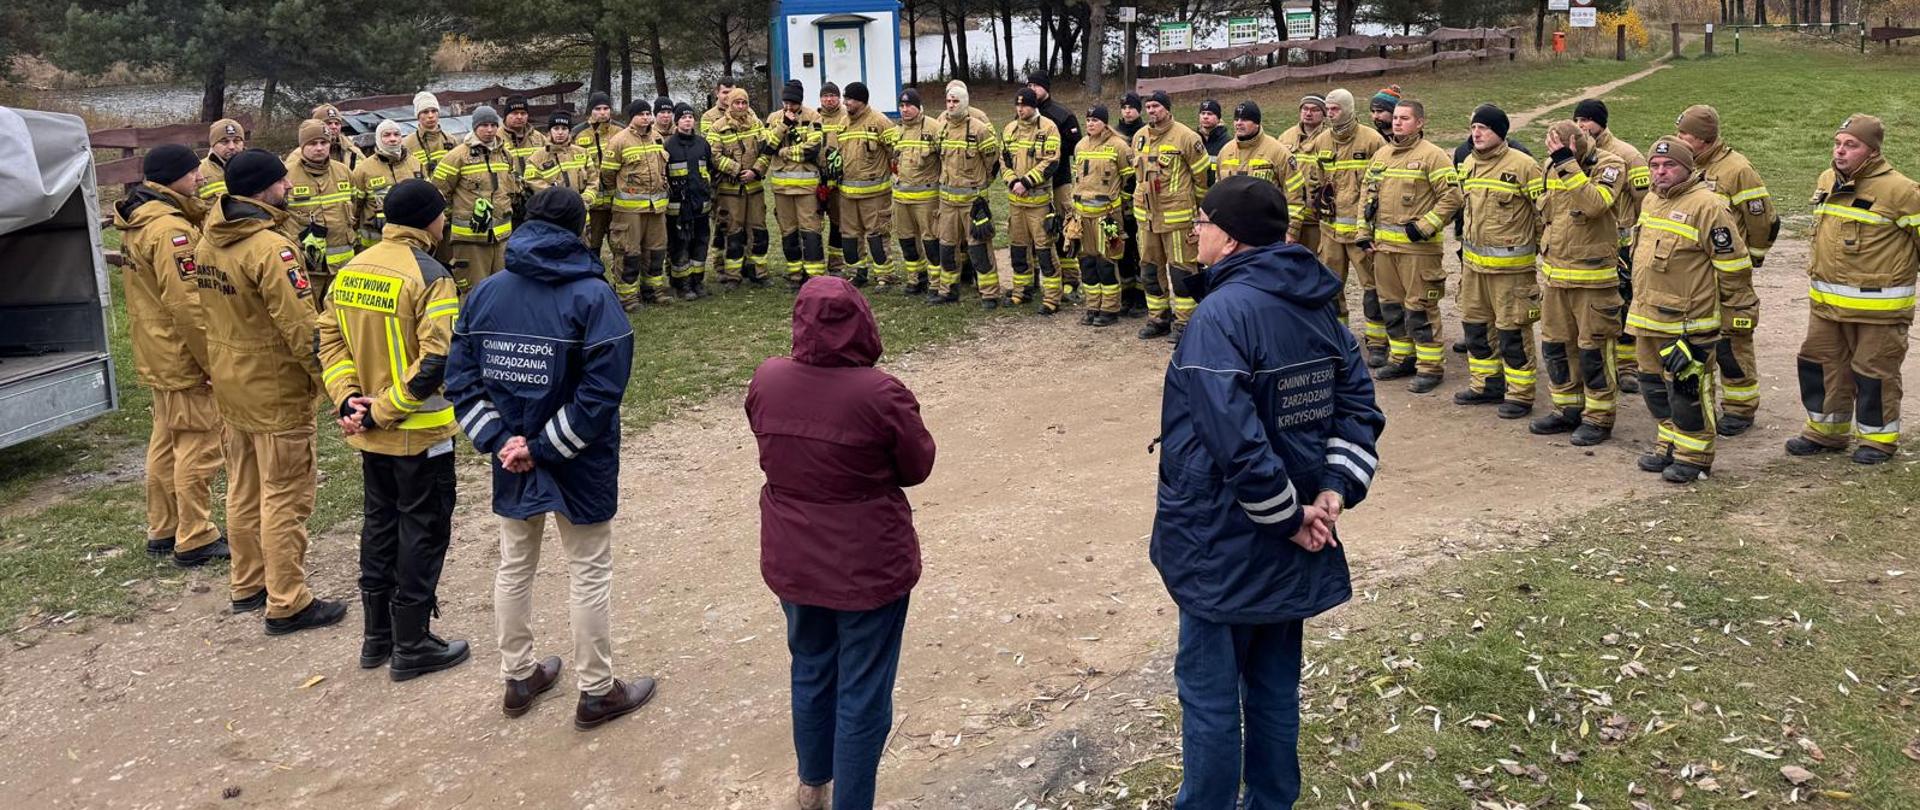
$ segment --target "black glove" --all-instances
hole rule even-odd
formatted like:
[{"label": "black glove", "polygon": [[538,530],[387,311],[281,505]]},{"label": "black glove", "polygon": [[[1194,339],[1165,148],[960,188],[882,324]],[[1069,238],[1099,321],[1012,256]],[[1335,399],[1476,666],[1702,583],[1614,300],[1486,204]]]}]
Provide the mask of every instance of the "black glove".
[{"label": "black glove", "polygon": [[1574,152],[1569,146],[1563,146],[1549,154],[1550,165],[1556,165],[1574,158]]},{"label": "black glove", "polygon": [[308,224],[301,234],[303,240],[307,238],[316,238],[324,241],[329,232],[327,227],[321,222],[316,221]]},{"label": "black glove", "polygon": [[1365,207],[1363,215],[1364,222],[1369,224],[1375,221],[1379,208],[1378,200],[1372,200]]},{"label": "black glove", "polygon": [[1408,222],[1402,226],[1410,241],[1415,242],[1423,241],[1423,237],[1416,222]]},{"label": "black glove", "polygon": [[1703,369],[1700,350],[1685,339],[1679,339],[1660,349],[1663,368],[1678,380],[1691,376],[1697,377]]},{"label": "black glove", "polygon": [[1373,243],[1370,236],[1361,236],[1355,243],[1357,247],[1363,251],[1369,251],[1373,250]]},{"label": "black glove", "polygon": [[971,211],[971,237],[980,242],[988,242],[994,236],[991,207],[985,198],[978,198],[974,201]]}]

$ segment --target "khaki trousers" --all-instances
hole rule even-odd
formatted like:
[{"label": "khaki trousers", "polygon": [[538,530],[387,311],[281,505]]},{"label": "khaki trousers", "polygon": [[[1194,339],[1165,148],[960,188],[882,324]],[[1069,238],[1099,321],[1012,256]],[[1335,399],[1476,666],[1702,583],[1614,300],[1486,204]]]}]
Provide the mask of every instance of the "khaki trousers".
[{"label": "khaki trousers", "polygon": [[1165,322],[1170,314],[1173,322],[1183,327],[1197,306],[1197,301],[1186,294],[1185,278],[1197,271],[1193,263],[1196,246],[1192,229],[1157,232],[1144,225],[1137,236],[1149,317]]},{"label": "khaki trousers", "polygon": [[210,519],[213,480],[222,463],[223,425],[210,387],[203,386],[177,391],[153,391],[152,424],[146,459],[147,538],[151,540],[173,538],[175,554],[191,551],[211,544],[221,536],[218,528]]},{"label": "khaki trousers", "polygon": [[225,449],[229,472],[228,523],[232,558],[230,572],[231,598],[236,601],[253,597],[264,589],[268,596],[265,618],[284,618],[303,611],[315,598],[306,583],[305,556],[308,544],[308,520],[314,512],[317,483],[316,428],[312,423],[276,434],[227,431]]},{"label": "khaki trousers", "polygon": [[1446,273],[1440,254],[1378,251],[1373,256],[1373,272],[1388,337],[1389,363],[1399,363],[1411,357],[1415,359],[1417,374],[1442,377],[1444,356],[1440,315],[1440,302],[1444,296]]},{"label": "khaki trousers", "polygon": [[[610,616],[612,537],[610,521],[577,526],[558,513],[552,513],[567,562],[570,582],[569,617],[573,641],[572,661],[579,690],[596,696],[610,691],[613,681]],[[494,594],[498,644],[503,678],[518,680],[531,676],[537,667],[531,623],[533,583],[537,572],[547,514],[527,520],[501,518],[500,555]]]},{"label": "khaki trousers", "polygon": [[1835,448],[1845,445],[1849,431],[1864,444],[1892,453],[1897,449],[1900,431],[1900,405],[1903,392],[1901,368],[1907,353],[1911,320],[1891,323],[1840,322],[1810,314],[1807,335],[1797,357],[1799,388],[1808,419],[1802,437]]},{"label": "khaki trousers", "polygon": [[1560,411],[1579,411],[1584,422],[1606,429],[1614,425],[1618,387],[1614,345],[1622,329],[1625,308],[1617,286],[1601,288],[1565,288],[1548,286],[1544,292],[1542,333],[1553,406]]},{"label": "khaki trousers", "polygon": [[1386,327],[1379,314],[1377,296],[1374,292],[1374,277],[1370,258],[1355,243],[1337,241],[1330,230],[1322,231],[1316,228],[1320,240],[1317,246],[1312,243],[1302,243],[1316,248],[1321,260],[1342,282],[1342,293],[1335,302],[1342,322],[1350,320],[1345,290],[1357,284],[1361,287],[1364,322],[1362,338],[1365,346],[1384,348],[1387,344]]},{"label": "khaki trousers", "polygon": [[1504,387],[1506,400],[1531,406],[1534,401],[1537,369],[1533,325],[1541,316],[1541,292],[1535,272],[1530,268],[1522,272],[1484,272],[1469,264],[1463,267],[1460,294],[1461,318],[1468,345],[1469,389],[1477,393],[1485,392],[1496,376]]}]

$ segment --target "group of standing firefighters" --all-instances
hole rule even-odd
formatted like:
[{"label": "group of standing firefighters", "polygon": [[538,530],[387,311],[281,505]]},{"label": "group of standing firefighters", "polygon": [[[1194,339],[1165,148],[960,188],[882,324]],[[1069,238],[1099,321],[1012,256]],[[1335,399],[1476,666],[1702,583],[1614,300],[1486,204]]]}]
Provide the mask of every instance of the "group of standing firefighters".
[{"label": "group of standing firefighters", "polygon": [[[1255,102],[1201,104],[1198,131],[1176,121],[1166,93],[1124,97],[1117,122],[1098,104],[1079,122],[1036,73],[1014,98],[1014,120],[997,129],[958,80],[945,86],[944,111],[927,112],[916,89],[901,91],[897,122],[871,107],[865,85],[822,86],[817,110],[796,80],[780,88],[781,108],[759,117],[743,89],[723,80],[705,113],[667,99],[629,104],[617,120],[604,93],[591,96],[585,122],[555,111],[537,128],[524,98],[475,110],[464,138],[441,131],[436,97],[417,94],[415,131],[384,121],[365,154],[341,133],[342,113],[324,104],[299,126],[296,150],[283,158],[253,149],[240,122],[215,122],[205,159],[178,145],[149,153],[144,184],[117,205],[128,277],[125,289],[138,374],[156,392],[148,465],[148,549],[190,566],[232,555],[235,610],[265,609],[269,633],[336,623],[346,608],[315,599],[304,583],[305,524],[315,505],[315,398],[335,400],[343,430],[366,457],[369,524],[392,538],[363,561],[371,637],[386,632],[409,677],[467,655],[427,631],[452,508],[451,438],[458,428],[442,388],[452,327],[468,290],[504,267],[508,240],[533,193],[558,186],[579,192],[589,212],[579,231],[594,255],[610,247],[607,279],[627,310],[706,296],[709,258],[720,288],[770,284],[769,192],[788,286],[827,273],[951,305],[972,274],[983,307],[1033,304],[1044,315],[1081,302],[1093,327],[1144,316],[1140,338],[1178,337],[1206,288],[1193,241],[1196,206],[1210,184],[1240,174],[1273,183],[1288,200],[1287,239],[1307,246],[1361,301],[1358,340],[1376,377],[1428,394],[1443,382],[1446,228],[1458,229],[1458,302],[1469,381],[1453,398],[1586,447],[1610,438],[1620,393],[1638,393],[1660,426],[1639,467],[1680,484],[1707,474],[1717,440],[1752,428],[1760,396],[1754,342],[1761,306],[1752,281],[1780,230],[1770,193],[1748,159],[1726,143],[1714,108],[1692,105],[1645,154],[1609,132],[1607,105],[1591,98],[1547,130],[1543,160],[1508,139],[1508,116],[1492,104],[1474,110],[1469,141],[1452,153],[1425,139],[1425,107],[1391,86],[1369,98],[1370,125],[1345,89],[1301,99],[1298,124],[1271,137]],[[1901,375],[1920,259],[1920,190],[1881,157],[1881,121],[1854,114],[1834,132],[1831,164],[1814,186],[1809,328],[1796,365],[1806,425],[1785,447],[1794,456],[1846,450],[1861,464],[1885,462],[1898,447]],[[225,456],[230,540],[209,520],[212,479]],[[991,247],[997,225],[1009,231],[1011,282],[1003,292]],[[1551,406],[1534,417],[1539,367],[1544,366]],[[997,184],[1008,202],[1003,220],[987,202]],[[384,662],[390,650],[372,644],[363,660]]]}]

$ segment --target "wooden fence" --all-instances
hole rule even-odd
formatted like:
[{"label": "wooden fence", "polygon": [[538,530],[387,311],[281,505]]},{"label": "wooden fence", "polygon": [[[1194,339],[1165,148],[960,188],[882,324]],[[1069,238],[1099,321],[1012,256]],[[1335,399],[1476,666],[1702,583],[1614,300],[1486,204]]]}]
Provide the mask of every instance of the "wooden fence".
[{"label": "wooden fence", "polygon": [[[1355,35],[1307,40],[1288,40],[1212,49],[1155,53],[1148,56],[1148,67],[1203,67],[1250,58],[1262,59],[1276,55],[1284,61],[1289,51],[1300,50],[1310,53],[1338,53],[1350,51],[1375,51],[1377,56],[1344,58],[1317,64],[1283,64],[1238,75],[1199,73],[1138,79],[1135,91],[1143,94],[1161,90],[1171,93],[1249,89],[1276,82],[1294,80],[1329,80],[1435,67],[1439,64],[1513,57],[1520,30],[1511,28],[1440,28],[1423,35],[1376,36]],[[1408,49],[1423,45],[1431,48],[1430,53],[1392,58],[1385,57],[1386,48],[1397,47]],[[1461,50],[1446,50],[1442,46],[1470,42],[1479,47]]]}]

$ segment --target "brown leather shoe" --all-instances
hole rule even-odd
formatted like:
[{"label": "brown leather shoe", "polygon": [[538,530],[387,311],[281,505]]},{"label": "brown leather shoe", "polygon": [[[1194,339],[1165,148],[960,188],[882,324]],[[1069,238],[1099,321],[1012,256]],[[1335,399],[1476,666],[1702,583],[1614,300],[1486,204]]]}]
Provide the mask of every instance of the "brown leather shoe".
[{"label": "brown leather shoe", "polygon": [[597,696],[582,693],[577,706],[574,724],[577,730],[591,730],[609,721],[633,712],[649,702],[655,691],[655,680],[649,677],[641,677],[631,683],[618,679],[614,680],[612,689],[605,694]]},{"label": "brown leather shoe", "polygon": [[550,656],[537,663],[535,672],[527,678],[507,681],[503,703],[503,713],[510,718],[516,718],[528,713],[540,695],[550,690],[556,683],[563,666],[562,660],[557,656]]}]

